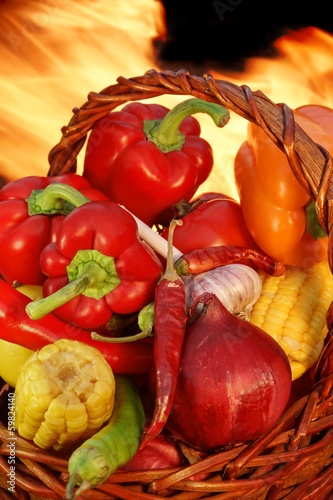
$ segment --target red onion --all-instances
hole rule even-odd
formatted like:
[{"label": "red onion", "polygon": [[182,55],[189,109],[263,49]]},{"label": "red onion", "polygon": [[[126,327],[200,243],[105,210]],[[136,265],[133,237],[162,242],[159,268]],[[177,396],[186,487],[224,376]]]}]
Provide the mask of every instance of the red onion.
[{"label": "red onion", "polygon": [[272,428],[283,412],[287,405],[291,390],[291,370],[287,356],[277,342],[261,329],[231,314],[213,294],[205,293],[193,303],[190,312],[196,309],[199,302],[204,303],[199,315],[188,327],[184,344],[178,382],[171,412],[167,426],[174,436],[197,449],[206,450],[216,450],[226,445],[242,443],[253,440]]}]

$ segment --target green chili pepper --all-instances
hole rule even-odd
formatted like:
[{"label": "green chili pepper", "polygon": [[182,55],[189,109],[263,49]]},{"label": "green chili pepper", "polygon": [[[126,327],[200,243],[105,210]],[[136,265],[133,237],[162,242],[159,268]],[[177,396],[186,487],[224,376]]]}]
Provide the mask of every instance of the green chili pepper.
[{"label": "green chili pepper", "polygon": [[[122,375],[116,375],[116,388],[114,409],[109,421],[100,431],[86,441],[71,454],[68,464],[68,470],[70,475],[66,490],[66,499],[71,500],[77,497],[89,489],[94,488],[105,482],[116,469],[124,466],[137,452],[140,442],[145,422],[145,414],[137,385],[130,376]],[[79,486],[76,492],[74,491],[76,486]]]}]

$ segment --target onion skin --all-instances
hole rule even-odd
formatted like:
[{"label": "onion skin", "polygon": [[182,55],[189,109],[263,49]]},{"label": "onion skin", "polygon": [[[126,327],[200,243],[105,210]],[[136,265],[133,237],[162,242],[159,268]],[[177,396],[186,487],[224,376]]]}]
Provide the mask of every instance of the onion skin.
[{"label": "onion skin", "polygon": [[236,317],[225,309],[215,295],[205,293],[194,302],[191,309],[195,309],[200,301],[204,305],[199,316],[189,326],[186,333],[177,387],[170,415],[166,427],[179,439],[195,448],[208,451],[217,450],[227,445],[233,445],[255,440],[273,427],[287,406],[291,391],[291,370],[287,356],[275,340],[258,327]]}]

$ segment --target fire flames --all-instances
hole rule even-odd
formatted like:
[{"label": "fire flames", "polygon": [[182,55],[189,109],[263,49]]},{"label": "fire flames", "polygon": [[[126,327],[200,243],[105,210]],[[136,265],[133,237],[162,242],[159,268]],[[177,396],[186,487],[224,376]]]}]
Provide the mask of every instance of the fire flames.
[{"label": "fire flames", "polygon": [[[1,103],[0,146],[1,150],[0,175],[9,181],[27,175],[45,175],[48,169],[47,156],[50,149],[60,140],[60,128],[69,122],[73,107],[83,104],[89,91],[99,91],[114,83],[119,74],[128,77],[141,75],[150,68],[160,69],[156,57],[153,40],[164,36],[166,32],[164,8],[158,0],[138,0],[134,2],[91,0],[66,2],[62,0],[28,0],[24,2],[0,0],[0,58],[2,62],[2,75],[0,81]],[[246,84],[253,90],[259,89],[275,102],[285,102],[292,108],[309,103],[322,104],[333,107],[333,69],[331,59],[333,47],[333,36],[312,26],[298,31],[292,31],[275,42],[275,47],[278,55],[273,58],[250,58],[241,73],[230,72],[222,67],[211,71],[213,77],[231,81],[239,85]],[[214,149],[216,165],[212,177],[202,186],[201,191],[213,190],[226,191],[235,196],[232,169],[234,155],[245,137],[247,122],[242,118],[232,113],[228,126],[218,130],[207,116],[197,115],[202,127],[202,136],[210,141]],[[163,96],[154,100],[170,107],[181,101],[183,96]]]}]

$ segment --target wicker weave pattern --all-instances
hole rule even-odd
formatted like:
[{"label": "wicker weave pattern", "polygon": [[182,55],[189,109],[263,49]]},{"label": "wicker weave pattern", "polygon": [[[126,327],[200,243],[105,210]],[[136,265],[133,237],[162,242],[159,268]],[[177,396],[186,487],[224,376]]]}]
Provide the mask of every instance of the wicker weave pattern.
[{"label": "wicker weave pattern", "polygon": [[[271,431],[253,443],[224,450],[183,468],[157,471],[151,470],[137,473],[117,471],[103,486],[80,498],[98,499],[158,500],[166,497],[181,500],[195,500],[203,498],[261,500],[332,500],[333,493],[333,312],[331,307],[327,315],[330,333],[317,365],[314,384],[310,392],[299,399],[289,408]],[[151,70],[144,75],[129,79],[120,77],[117,83],[97,93],[90,93],[87,102],[75,109],[68,125],[63,127],[61,140],[49,153],[50,168],[48,174],[52,176],[76,170],[76,159],[93,124],[118,106],[127,102],[155,97],[165,94],[190,95],[209,101],[220,103],[244,118],[259,125],[271,139],[287,156],[292,169],[299,181],[315,198],[320,223],[330,236],[328,260],[333,270],[333,256],[331,240],[333,186],[332,181],[332,160],[328,152],[314,142],[295,122],[292,110],[285,104],[275,104],[259,91],[253,92],[246,86],[239,87],[227,81],[214,80],[211,76],[194,76],[183,70],[176,72]],[[8,432],[5,419],[8,387],[3,386],[0,400],[3,423],[0,428],[0,499],[36,500],[40,498],[61,499],[65,498],[65,483],[67,479],[67,459],[43,452],[18,436],[16,443],[16,455],[20,462],[16,472],[16,498],[7,492],[6,476],[8,472]]]}]

